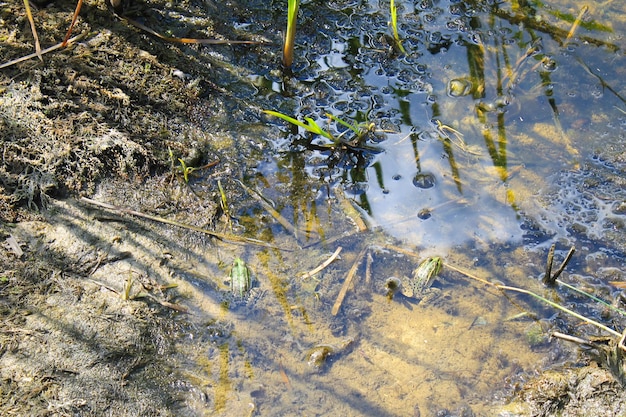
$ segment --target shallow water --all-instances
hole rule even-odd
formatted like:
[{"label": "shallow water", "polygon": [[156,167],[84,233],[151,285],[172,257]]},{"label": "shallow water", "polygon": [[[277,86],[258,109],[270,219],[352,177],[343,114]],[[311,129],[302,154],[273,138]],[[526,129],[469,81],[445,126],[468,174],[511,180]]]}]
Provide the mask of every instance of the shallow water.
[{"label": "shallow water", "polygon": [[[190,323],[189,341],[181,343],[181,354],[189,358],[187,374],[194,374],[206,388],[187,405],[226,414],[307,415],[431,415],[445,408],[457,416],[470,407],[476,414],[489,415],[530,374],[565,359],[557,342],[546,343],[547,330],[567,327],[551,309],[514,295],[515,302],[446,266],[435,286],[442,292],[434,302],[420,304],[397,295],[392,301],[384,295],[384,281],[391,276],[408,276],[422,258],[435,254],[481,278],[545,293],[539,281],[548,247],[556,242],[558,259],[573,245],[578,251],[564,278],[610,299],[618,293],[606,281],[624,279],[626,241],[624,237],[626,94],[623,88],[625,22],[623,2],[592,3],[572,37],[567,36],[582,6],[575,1],[517,3],[439,1],[397,2],[400,36],[406,55],[393,48],[387,2],[361,1],[305,2],[301,7],[293,76],[281,76],[266,56],[237,50],[232,59],[250,71],[227,85],[259,108],[277,110],[301,120],[309,116],[347,142],[353,134],[324,115],[328,112],[349,122],[375,124],[365,144],[330,151],[319,146],[329,142],[263,115],[259,122],[274,126],[274,137],[255,138],[253,128],[246,135],[267,146],[246,182],[272,201],[283,217],[298,228],[297,241],[258,206],[237,214],[248,233],[296,249],[296,253],[253,249],[242,255],[251,266],[263,296],[246,306],[226,310],[216,302],[213,288],[191,278],[187,290],[198,305],[199,322]],[[350,268],[368,246],[372,257],[369,279],[362,264],[336,317],[330,312]],[[338,185],[354,200],[371,229],[357,233],[335,198]],[[307,351],[323,344],[336,349],[320,370],[307,366]],[[342,258],[311,279],[298,276],[322,262],[339,246],[343,246]],[[560,297],[597,320],[602,308],[562,293]],[[525,309],[537,314],[539,321],[511,318]],[[194,276],[216,275],[215,271],[196,270]],[[392,246],[417,254],[415,258],[397,251]]]}]

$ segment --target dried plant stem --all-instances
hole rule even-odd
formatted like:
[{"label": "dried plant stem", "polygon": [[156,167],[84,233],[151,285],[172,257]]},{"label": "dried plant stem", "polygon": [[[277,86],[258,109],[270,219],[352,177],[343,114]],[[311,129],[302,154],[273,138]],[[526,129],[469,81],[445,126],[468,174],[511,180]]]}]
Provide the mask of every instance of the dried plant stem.
[{"label": "dried plant stem", "polygon": [[579,319],[587,323],[595,326],[609,333],[618,337],[622,337],[622,334],[604,325],[566,308],[562,306],[536,294],[530,291],[519,288],[502,285],[498,285],[494,284],[495,288],[499,289],[504,290],[512,291],[529,295],[545,303],[570,315]]},{"label": "dried plant stem", "polygon": [[550,283],[551,277],[551,273],[553,261],[554,254],[556,246],[556,245],[553,244],[550,248],[548,254],[546,265],[545,274],[543,279],[543,283],[547,285],[550,284],[554,284],[554,282]]},{"label": "dried plant stem", "polygon": [[543,279],[543,283],[549,286],[553,286],[557,280],[557,279],[564,270],[566,266],[569,262],[575,251],[575,249],[572,245],[568,253],[556,272],[552,274],[553,259],[556,246],[557,245],[553,244],[550,249],[548,254],[545,274]]},{"label": "dried plant stem", "polygon": [[372,277],[372,268],[373,258],[370,251],[367,253],[366,262],[365,277],[364,281],[367,288],[368,286],[368,289],[371,285]]},{"label": "dried plant stem", "polygon": [[297,239],[298,234],[296,228],[283,216],[270,205],[260,194],[244,184],[238,180],[237,181],[246,192],[253,198],[262,205],[265,210],[280,224]]},{"label": "dried plant stem", "polygon": [[557,279],[563,271],[573,255],[576,249],[572,246],[568,252],[568,253],[556,272],[554,274],[551,279],[555,281],[557,280]]},{"label": "dried plant stem", "polygon": [[590,341],[577,337],[569,335],[559,332],[552,332],[552,337],[560,338],[561,339],[572,342],[577,343],[582,345],[586,345],[591,346],[592,344]]},{"label": "dried plant stem", "polygon": [[73,28],[76,22],[82,6],[83,0],[78,0],[72,19],[71,23],[64,39],[62,43],[62,47],[66,46],[71,35],[73,30]]},{"label": "dried plant stem", "polygon": [[28,20],[30,24],[32,33],[35,41],[35,47],[36,51],[35,55],[43,62],[42,55],[43,54],[41,48],[36,28],[28,0],[24,0],[24,3]]},{"label": "dried plant stem", "polygon": [[587,12],[589,8],[586,4],[581,9],[578,15],[566,37],[564,44],[567,44],[571,39],[574,35],[582,20],[584,16]]},{"label": "dried plant stem", "polygon": [[137,21],[116,13],[117,18],[118,17],[131,25],[148,33],[162,40],[170,43],[191,44],[220,44],[224,45],[239,44],[259,44],[262,43],[257,41],[237,40],[213,39],[180,38],[169,37],[157,32],[141,23]]},{"label": "dried plant stem", "polygon": [[333,190],[341,208],[346,216],[347,216],[353,221],[357,228],[359,232],[363,232],[369,229],[368,225],[361,215],[361,214],[354,206],[352,200],[347,198],[341,186],[339,185],[333,188]]}]

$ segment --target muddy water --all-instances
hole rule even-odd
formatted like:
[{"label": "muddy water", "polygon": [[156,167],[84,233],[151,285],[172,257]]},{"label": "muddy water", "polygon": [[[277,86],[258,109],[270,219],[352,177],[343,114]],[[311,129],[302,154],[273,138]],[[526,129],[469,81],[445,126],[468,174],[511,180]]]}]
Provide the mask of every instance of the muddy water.
[{"label": "muddy water", "polygon": [[[251,301],[225,307],[215,289],[227,290],[224,282],[207,285],[201,277],[228,274],[199,266],[182,274],[181,288],[197,309],[180,344],[180,372],[192,385],[186,405],[199,412],[237,415],[432,415],[444,409],[455,415],[491,415],[528,375],[565,360],[567,347],[547,340],[548,330],[567,328],[567,319],[538,303],[513,295],[512,300],[446,266],[435,286],[441,291],[437,299],[423,304],[398,295],[391,300],[385,296],[384,281],[391,276],[409,276],[420,260],[433,253],[483,279],[545,292],[539,281],[549,245],[558,243],[557,258],[573,245],[579,250],[565,277],[610,299],[616,293],[606,282],[624,278],[624,191],[626,108],[623,87],[625,11],[621,2],[591,3],[578,28],[568,37],[582,5],[571,0],[537,4],[445,1],[397,2],[400,39],[407,53],[400,53],[391,35],[387,2],[334,1],[302,3],[293,75],[281,76],[262,56],[234,55],[250,72],[228,85],[258,107],[280,111],[295,118],[310,117],[348,143],[355,135],[324,115],[330,113],[352,123],[375,124],[366,141],[351,147],[321,148],[329,142],[265,116],[260,123],[274,126],[268,146],[246,182],[264,195],[298,232],[290,234],[259,206],[236,214],[249,233],[288,247],[295,252],[249,249],[243,254],[258,282]],[[342,187],[370,229],[358,232],[339,203],[333,187]],[[337,315],[330,312],[352,265],[362,261]],[[343,247],[341,258],[310,279],[299,275],[323,262],[339,246]],[[598,320],[601,308],[562,292],[560,296]],[[307,363],[316,348],[330,354],[319,368]],[[527,317],[513,318],[521,312],[536,313],[537,322]],[[206,252],[207,265],[222,260]]]}]

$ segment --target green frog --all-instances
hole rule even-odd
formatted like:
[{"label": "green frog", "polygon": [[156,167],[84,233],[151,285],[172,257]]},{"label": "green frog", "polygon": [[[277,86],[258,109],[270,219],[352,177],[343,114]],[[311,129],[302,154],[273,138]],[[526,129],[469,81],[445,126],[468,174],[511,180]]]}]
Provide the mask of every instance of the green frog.
[{"label": "green frog", "polygon": [[221,295],[221,301],[223,306],[227,309],[237,309],[244,306],[250,307],[264,294],[255,287],[255,281],[249,268],[245,262],[240,258],[236,258],[233,262],[227,281],[230,287],[228,291],[223,291]]},{"label": "green frog", "polygon": [[402,294],[407,297],[421,300],[433,294],[433,289],[430,288],[442,268],[443,263],[440,257],[430,257],[425,260],[414,270],[411,278],[405,278],[402,283],[401,290]]},{"label": "green frog", "polygon": [[233,263],[230,274],[230,287],[232,295],[241,298],[245,298],[250,291],[253,285],[253,281],[248,267],[244,261],[240,258],[236,258]]}]

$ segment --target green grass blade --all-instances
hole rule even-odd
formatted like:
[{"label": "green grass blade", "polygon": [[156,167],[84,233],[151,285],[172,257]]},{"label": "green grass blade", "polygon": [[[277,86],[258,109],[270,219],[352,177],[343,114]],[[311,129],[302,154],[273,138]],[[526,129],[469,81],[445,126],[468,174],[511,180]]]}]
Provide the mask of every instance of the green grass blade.
[{"label": "green grass blade", "polygon": [[357,126],[349,123],[345,121],[340,118],[329,113],[326,113],[326,116],[345,127],[351,130],[356,134],[358,135],[361,133],[361,129]]},{"label": "green grass blade", "polygon": [[577,288],[562,281],[557,278],[556,282],[561,285],[571,290],[579,293],[588,297],[593,300],[618,313],[624,316],[626,313],[624,310],[618,308],[599,298],[583,290]]},{"label": "green grass blade", "polygon": [[277,117],[297,126],[301,127],[306,130],[312,133],[323,136],[329,139],[334,141],[333,136],[328,132],[324,130],[312,119],[308,117],[304,117],[307,123],[302,122],[294,118],[278,112],[270,110],[263,110],[264,113]]},{"label": "green grass blade", "polygon": [[327,138],[331,140],[334,140],[333,136],[328,132],[324,130],[312,119],[308,117],[305,117],[306,122],[307,120],[308,126],[307,124],[309,131],[310,131],[316,134],[318,134]]}]

